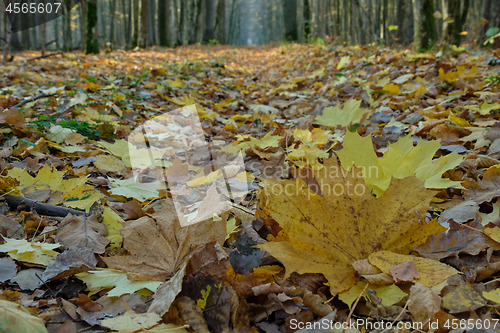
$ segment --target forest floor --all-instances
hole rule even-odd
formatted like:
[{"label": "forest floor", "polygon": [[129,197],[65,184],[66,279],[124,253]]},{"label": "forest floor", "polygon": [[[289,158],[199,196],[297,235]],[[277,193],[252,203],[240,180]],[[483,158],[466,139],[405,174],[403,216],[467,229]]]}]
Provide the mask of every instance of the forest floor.
[{"label": "forest floor", "polygon": [[500,50],[452,48],[445,52],[416,53],[401,49],[288,44],[259,47],[194,46],[178,48],[112,52],[86,56],[75,52],[34,60],[38,52],[17,53],[13,61],[0,66],[0,234],[0,332],[172,332],[300,332],[421,331],[443,332],[482,329],[496,333],[500,328],[500,71]]}]

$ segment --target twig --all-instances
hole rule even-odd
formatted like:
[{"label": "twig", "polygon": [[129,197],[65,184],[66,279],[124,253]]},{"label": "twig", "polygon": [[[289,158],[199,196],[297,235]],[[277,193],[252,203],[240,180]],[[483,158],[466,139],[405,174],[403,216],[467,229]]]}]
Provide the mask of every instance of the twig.
[{"label": "twig", "polygon": [[355,309],[360,299],[366,290],[368,289],[369,283],[367,283],[364,288],[355,301],[350,311],[346,320],[346,324],[343,329],[342,333],[345,333],[346,328]]},{"label": "twig", "polygon": [[56,94],[49,94],[41,93],[39,94],[34,96],[23,100],[17,104],[9,108],[11,109],[18,108],[30,102],[43,98],[47,97],[51,97],[55,95]]},{"label": "twig", "polygon": [[61,50],[60,52],[56,52],[40,56],[28,59],[27,60],[28,62],[41,59],[46,58],[57,55],[62,54],[64,53]]},{"label": "twig", "polygon": [[41,215],[65,217],[69,214],[74,214],[79,215],[83,214],[88,215],[83,211],[61,206],[57,206],[50,204],[38,202],[24,197],[8,195],[4,195],[5,200],[11,209],[14,209],[24,203],[26,206],[31,208],[39,214]]},{"label": "twig", "polygon": [[475,228],[462,223],[457,222],[452,219],[448,219],[447,223],[448,222],[449,223],[450,221],[456,223],[456,224],[461,226],[462,227],[467,228],[480,233],[482,233],[484,232],[480,230]]}]

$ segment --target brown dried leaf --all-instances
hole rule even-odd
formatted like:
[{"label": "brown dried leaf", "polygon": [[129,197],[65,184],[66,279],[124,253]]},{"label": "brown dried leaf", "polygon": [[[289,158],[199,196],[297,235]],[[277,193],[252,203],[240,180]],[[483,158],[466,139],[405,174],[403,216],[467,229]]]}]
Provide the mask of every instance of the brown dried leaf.
[{"label": "brown dried leaf", "polygon": [[216,241],[223,245],[226,235],[226,227],[225,218],[215,222],[212,218],[185,227],[181,227],[178,220],[176,210],[171,199],[161,201],[156,212],[148,216],[142,217],[125,225],[121,230],[124,240],[124,248],[128,251],[129,255],[107,257],[102,258],[110,268],[126,271],[128,277],[134,280],[149,279],[164,281],[170,277],[182,267],[188,257],[192,255],[195,250],[202,248],[205,244]]},{"label": "brown dried leaf", "polygon": [[431,320],[436,313],[441,310],[441,298],[428,287],[418,282],[410,288],[410,293],[408,305],[408,308],[412,315],[412,319],[416,322],[425,323]]},{"label": "brown dried leaf", "polygon": [[61,243],[67,249],[74,247],[78,247],[83,248],[87,247],[91,249],[96,253],[103,253],[106,247],[109,243],[109,241],[105,236],[108,232],[106,226],[98,222],[97,216],[93,215],[88,217],[82,215],[76,216],[69,214],[62,221],[56,236],[56,241]]},{"label": "brown dried leaf", "polygon": [[94,251],[87,247],[84,248],[72,247],[57,256],[55,260],[50,263],[42,274],[42,279],[45,281],[58,279],[74,275],[75,274],[88,271],[95,268],[97,264],[97,259],[95,258]]},{"label": "brown dried leaf", "polygon": [[394,279],[395,283],[402,282],[409,282],[419,278],[420,276],[416,268],[415,262],[411,261],[410,261],[396,265],[391,268],[390,273]]},{"label": "brown dried leaf", "polygon": [[[462,227],[456,223],[450,223],[450,230],[446,233],[440,233],[437,237],[433,235],[429,237],[425,243],[417,246],[414,250],[422,256],[431,259],[438,260],[449,257],[456,256],[462,253],[472,255],[476,255],[488,248],[492,248],[494,251],[500,249],[500,245],[482,233],[473,231],[468,228]],[[471,226],[480,230],[484,228],[479,222],[476,222]]]},{"label": "brown dried leaf", "polygon": [[484,174],[482,179],[477,181],[471,180],[464,180],[463,185],[466,189],[464,192],[464,198],[467,200],[472,200],[480,204],[484,202],[489,202],[494,198],[500,196],[500,167],[494,166],[488,169]]}]

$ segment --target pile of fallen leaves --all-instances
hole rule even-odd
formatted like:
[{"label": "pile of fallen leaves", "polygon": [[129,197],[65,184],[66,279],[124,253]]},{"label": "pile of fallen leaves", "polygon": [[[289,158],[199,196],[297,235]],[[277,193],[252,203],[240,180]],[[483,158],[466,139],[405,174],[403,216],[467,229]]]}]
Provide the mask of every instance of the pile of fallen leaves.
[{"label": "pile of fallen leaves", "polygon": [[[389,49],[327,46],[284,45],[253,48],[191,47],[83,56],[75,52],[33,61],[30,53],[18,55],[13,62],[0,66],[0,213],[0,331],[5,332],[68,332],[113,330],[123,332],[264,332],[321,331],[313,324],[358,321],[367,327],[351,326],[347,332],[372,331],[377,322],[401,327],[400,332],[417,330],[444,332],[456,329],[486,329],[495,333],[500,327],[500,132],[500,52],[455,48],[438,54]],[[141,150],[130,145],[149,119],[160,119],[168,125],[151,130]],[[221,205],[227,199],[214,184],[223,176],[232,178],[226,188],[243,196],[228,206]],[[192,105],[201,122],[192,123],[170,111]],[[192,130],[197,126],[210,143],[210,156],[198,149],[200,138]],[[207,167],[206,160],[232,166],[224,171]],[[246,170],[236,167],[238,158],[244,163]]]}]

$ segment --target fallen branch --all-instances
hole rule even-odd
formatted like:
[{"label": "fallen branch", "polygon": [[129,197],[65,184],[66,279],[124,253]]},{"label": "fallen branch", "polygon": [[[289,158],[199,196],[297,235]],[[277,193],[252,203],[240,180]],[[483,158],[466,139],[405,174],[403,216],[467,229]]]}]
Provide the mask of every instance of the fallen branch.
[{"label": "fallen branch", "polygon": [[30,102],[43,98],[54,96],[56,94],[49,94],[41,93],[39,94],[34,96],[27,99],[22,100],[22,101],[15,105],[10,107],[10,109],[17,108],[18,108]]},{"label": "fallen branch", "polygon": [[63,54],[63,53],[61,50],[60,52],[56,52],[44,55],[43,55],[36,57],[28,59],[27,60],[28,62],[31,61],[37,60],[50,57],[53,56],[61,54]]},{"label": "fallen branch", "polygon": [[69,214],[74,214],[79,215],[83,214],[88,215],[83,211],[74,209],[40,202],[29,199],[24,197],[8,195],[3,195],[6,202],[12,210],[16,209],[23,204],[25,205],[20,209],[27,211],[32,210],[41,215],[65,217]]}]

